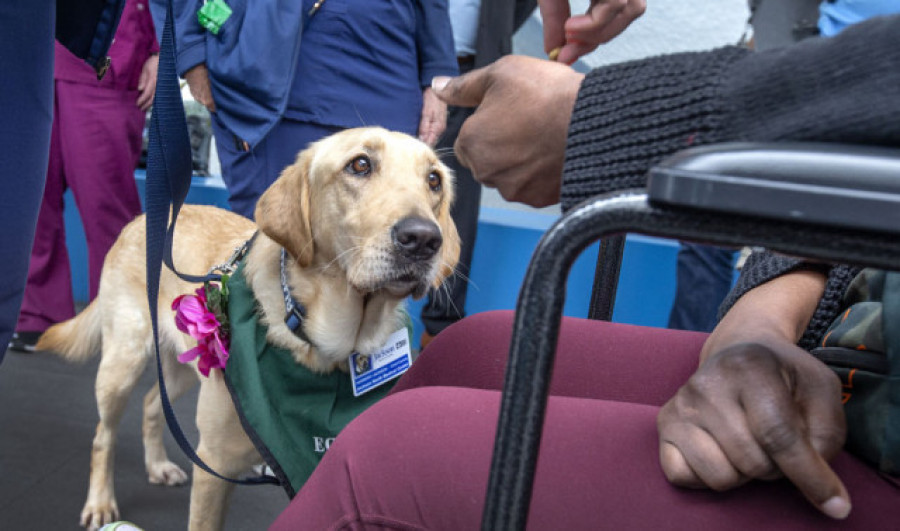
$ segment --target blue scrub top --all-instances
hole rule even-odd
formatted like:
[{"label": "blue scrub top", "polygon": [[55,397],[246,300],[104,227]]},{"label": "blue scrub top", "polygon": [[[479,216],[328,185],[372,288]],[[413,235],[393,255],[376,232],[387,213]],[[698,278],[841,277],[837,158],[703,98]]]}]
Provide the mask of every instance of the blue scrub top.
[{"label": "blue scrub top", "polygon": [[[301,42],[299,61],[291,88],[285,117],[289,119],[339,127],[351,127],[375,125],[416,135],[421,114],[422,90],[430,84],[432,76],[457,74],[452,32],[448,17],[446,0],[376,0],[365,2],[345,0],[326,0],[315,14],[306,20]],[[315,0],[304,0],[304,12],[308,13]]]},{"label": "blue scrub top", "polygon": [[822,36],[834,36],[848,26],[876,16],[900,13],[900,0],[825,0],[820,5],[820,17],[818,25]]}]

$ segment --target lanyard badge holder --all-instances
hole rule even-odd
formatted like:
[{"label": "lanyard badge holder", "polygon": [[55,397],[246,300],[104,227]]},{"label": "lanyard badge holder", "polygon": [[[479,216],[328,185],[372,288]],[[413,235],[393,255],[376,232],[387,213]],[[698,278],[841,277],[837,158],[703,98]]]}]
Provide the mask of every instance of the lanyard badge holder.
[{"label": "lanyard badge holder", "polygon": [[222,0],[207,0],[197,12],[198,20],[201,26],[211,33],[217,35],[222,26],[232,13],[231,8]]}]

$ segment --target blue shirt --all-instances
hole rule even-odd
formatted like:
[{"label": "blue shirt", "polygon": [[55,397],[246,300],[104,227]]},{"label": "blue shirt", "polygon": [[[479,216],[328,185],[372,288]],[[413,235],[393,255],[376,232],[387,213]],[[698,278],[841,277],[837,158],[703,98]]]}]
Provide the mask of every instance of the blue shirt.
[{"label": "blue shirt", "polygon": [[[456,76],[458,67],[455,57],[446,0],[326,0],[317,14],[307,19],[313,1],[253,0],[251,8],[246,1],[227,0],[233,12],[215,36],[198,25],[196,13],[201,0],[174,0],[178,75],[203,62],[208,67],[217,116],[228,130],[255,147],[283,116],[319,124],[346,127],[377,125],[414,134],[418,127],[423,87],[429,86],[432,78],[439,75]],[[165,4],[165,0],[152,0],[156,13]]]},{"label": "blue shirt", "polygon": [[[416,135],[420,119],[423,89],[430,86],[433,77],[458,75],[446,0],[326,0],[315,14],[305,20],[298,63],[285,116],[290,119],[340,127],[352,127],[376,125]],[[303,0],[304,13],[308,13],[315,0]]]},{"label": "blue shirt", "polygon": [[449,0],[449,15],[451,23],[456,53],[459,56],[470,55],[475,55],[475,50],[480,13],[481,0]]},{"label": "blue shirt", "polygon": [[819,9],[820,15],[818,24],[821,36],[834,36],[848,26],[875,16],[900,13],[900,0],[839,0],[829,1],[822,1]]}]

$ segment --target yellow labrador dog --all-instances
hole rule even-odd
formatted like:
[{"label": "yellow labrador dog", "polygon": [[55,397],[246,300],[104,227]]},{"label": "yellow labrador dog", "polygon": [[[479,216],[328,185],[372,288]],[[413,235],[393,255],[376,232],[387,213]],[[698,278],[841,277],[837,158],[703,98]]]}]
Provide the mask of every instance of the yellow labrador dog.
[{"label": "yellow labrador dog", "polygon": [[[256,298],[269,343],[290,350],[296,362],[320,372],[347,370],[349,356],[356,351],[367,355],[383,345],[390,334],[402,326],[402,304],[405,296],[421,296],[453,272],[459,253],[458,234],[449,214],[453,195],[453,176],[428,146],[411,137],[377,128],[361,128],[342,132],[317,142],[300,154],[258,201],[255,222],[213,207],[185,206],[178,219],[174,243],[174,262],[180,271],[200,274],[223,262],[258,228],[260,232],[246,258],[246,279]],[[125,228],[106,258],[97,299],[75,318],[48,329],[36,348],[54,351],[71,360],[84,360],[103,350],[95,387],[100,419],[93,445],[89,491],[80,524],[93,529],[120,518],[113,488],[113,457],[117,427],[129,394],[153,353],[151,325],[146,301],[144,220],[140,218]],[[217,472],[230,477],[241,476],[262,460],[241,426],[221,372],[217,371],[202,379],[197,410],[198,455]],[[158,306],[164,373],[169,394],[175,399],[198,381],[196,366],[179,364],[174,358],[195,344],[174,326],[172,300],[197,288],[163,268]],[[164,420],[156,386],[144,398],[143,437],[149,482],[174,486],[188,480],[185,472],[167,458],[163,445]],[[194,467],[190,514],[190,529],[221,529],[232,485]],[[288,284],[295,299],[307,307],[304,330],[312,345],[296,337],[284,323],[285,311],[280,279],[281,248],[289,252]]]}]

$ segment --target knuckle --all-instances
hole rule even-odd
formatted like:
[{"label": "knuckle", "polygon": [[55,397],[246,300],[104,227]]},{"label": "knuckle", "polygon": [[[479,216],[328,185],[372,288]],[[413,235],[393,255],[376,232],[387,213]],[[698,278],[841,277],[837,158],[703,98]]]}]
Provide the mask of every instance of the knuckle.
[{"label": "knuckle", "polygon": [[840,422],[836,424],[831,424],[824,426],[818,426],[810,433],[810,437],[813,442],[813,446],[824,456],[828,458],[832,457],[838,453],[845,444],[847,435],[846,426],[846,422]]},{"label": "knuckle", "polygon": [[757,479],[762,479],[772,477],[778,470],[772,461],[767,459],[755,459],[745,456],[737,459],[735,465],[742,474],[750,478]]},{"label": "knuckle", "polygon": [[768,418],[761,422],[756,431],[756,436],[761,447],[770,455],[777,455],[785,452],[796,445],[800,439],[800,434],[796,428],[784,419],[780,418]]},{"label": "knuckle", "polygon": [[638,17],[644,14],[646,10],[647,5],[645,0],[635,0],[629,3],[629,11],[633,16]]}]

